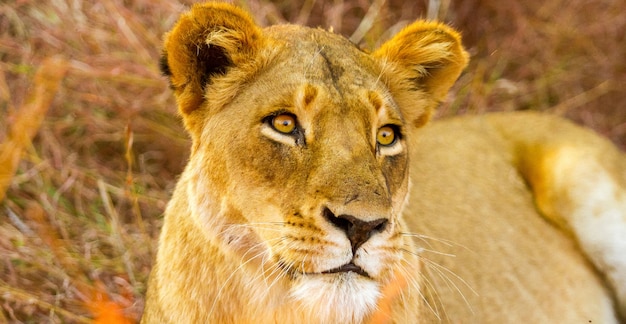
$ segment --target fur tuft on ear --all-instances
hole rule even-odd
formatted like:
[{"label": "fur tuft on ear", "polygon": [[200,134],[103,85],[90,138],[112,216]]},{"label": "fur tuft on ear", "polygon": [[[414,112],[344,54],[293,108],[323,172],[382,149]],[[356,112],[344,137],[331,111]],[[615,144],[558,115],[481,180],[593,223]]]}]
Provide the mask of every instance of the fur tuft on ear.
[{"label": "fur tuft on ear", "polygon": [[424,21],[417,21],[402,30],[372,54],[381,61],[383,71],[382,76],[402,108],[407,118],[419,126],[427,121],[433,109],[441,102],[468,62],[468,55],[463,48],[460,35],[453,29],[441,23]]},{"label": "fur tuft on ear", "polygon": [[165,37],[163,54],[160,64],[162,72],[169,77],[171,86],[175,93],[180,111],[184,116],[194,111],[204,102],[205,88],[212,80],[216,76],[225,74],[230,67],[239,65],[254,58],[262,44],[261,30],[247,13],[237,7],[224,3],[195,4],[190,11],[182,15],[171,31]]}]

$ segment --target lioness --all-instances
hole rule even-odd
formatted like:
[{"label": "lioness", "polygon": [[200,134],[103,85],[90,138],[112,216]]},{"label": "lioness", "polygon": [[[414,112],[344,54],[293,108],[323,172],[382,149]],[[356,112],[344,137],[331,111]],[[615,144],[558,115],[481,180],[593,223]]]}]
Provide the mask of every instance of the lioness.
[{"label": "lioness", "polygon": [[161,69],[169,77],[184,123],[193,141],[190,160],[167,208],[155,264],[149,284],[143,323],[345,323],[382,322],[411,323],[441,321],[472,323],[616,323],[626,307],[626,158],[606,140],[558,118],[529,113],[515,113],[456,118],[423,127],[469,60],[457,32],[440,23],[417,21],[370,54],[338,35],[324,30],[288,25],[259,28],[243,10],[221,3],[195,5],[166,36]]}]

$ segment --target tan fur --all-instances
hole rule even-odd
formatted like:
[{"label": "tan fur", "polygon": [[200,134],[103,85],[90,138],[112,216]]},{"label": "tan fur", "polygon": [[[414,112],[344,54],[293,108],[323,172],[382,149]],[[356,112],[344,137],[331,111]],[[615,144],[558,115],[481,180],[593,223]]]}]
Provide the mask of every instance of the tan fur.
[{"label": "tan fur", "polygon": [[[167,208],[156,260],[150,280],[142,323],[412,323],[442,321],[474,323],[531,322],[616,322],[616,310],[624,307],[625,281],[617,243],[585,230],[586,223],[595,228],[626,224],[626,215],[622,210],[626,177],[625,157],[603,139],[561,120],[533,114],[497,114],[485,117],[459,118],[422,127],[468,62],[458,34],[446,25],[418,20],[370,55],[343,38],[326,31],[290,25],[258,28],[244,11],[227,4],[201,4],[184,14],[166,37],[162,66],[170,81],[193,145],[190,159]],[[283,113],[296,117],[297,129],[285,135],[272,127],[272,117]],[[377,145],[377,131],[388,124],[397,132],[398,140],[388,146]],[[586,199],[584,193],[595,188],[593,176],[598,174],[611,198]],[[352,235],[350,222],[370,225],[364,235]],[[559,171],[562,167],[586,174],[583,179]],[[350,264],[352,271],[326,272]]]}]

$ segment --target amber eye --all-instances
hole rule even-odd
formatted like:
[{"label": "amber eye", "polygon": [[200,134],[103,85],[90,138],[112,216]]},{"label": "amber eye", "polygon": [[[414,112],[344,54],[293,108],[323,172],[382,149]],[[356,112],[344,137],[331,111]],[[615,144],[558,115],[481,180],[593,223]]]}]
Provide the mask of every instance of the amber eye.
[{"label": "amber eye", "polygon": [[380,128],[377,133],[377,143],[382,146],[390,146],[395,143],[396,139],[396,133],[394,127],[388,125]]},{"label": "amber eye", "polygon": [[292,134],[296,127],[296,121],[295,116],[288,114],[281,114],[272,118],[271,123],[272,127],[277,131],[284,134]]}]

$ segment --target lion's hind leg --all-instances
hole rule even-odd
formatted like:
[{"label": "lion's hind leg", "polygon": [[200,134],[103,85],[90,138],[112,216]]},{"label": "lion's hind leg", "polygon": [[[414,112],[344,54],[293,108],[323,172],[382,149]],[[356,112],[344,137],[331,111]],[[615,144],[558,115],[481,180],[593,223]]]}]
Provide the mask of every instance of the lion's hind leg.
[{"label": "lion's hind leg", "polygon": [[622,321],[626,321],[626,155],[608,140],[589,130],[557,117],[529,112],[492,114],[487,117],[491,124],[499,130],[510,146],[514,162],[532,189],[537,207],[544,217],[561,228],[575,239],[585,255],[605,278],[615,297],[615,307],[622,317]]},{"label": "lion's hind leg", "polygon": [[[546,217],[574,235],[581,248],[588,258],[605,277],[616,297],[617,307],[623,319],[626,319],[626,157],[609,143],[599,138],[583,141],[544,143],[541,154],[532,156],[535,167],[529,180],[532,185],[538,207]],[[597,136],[581,129],[578,136]]]}]

